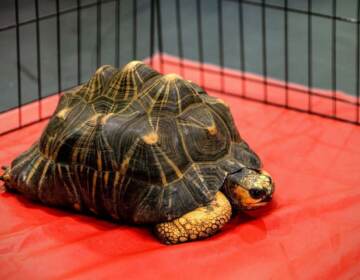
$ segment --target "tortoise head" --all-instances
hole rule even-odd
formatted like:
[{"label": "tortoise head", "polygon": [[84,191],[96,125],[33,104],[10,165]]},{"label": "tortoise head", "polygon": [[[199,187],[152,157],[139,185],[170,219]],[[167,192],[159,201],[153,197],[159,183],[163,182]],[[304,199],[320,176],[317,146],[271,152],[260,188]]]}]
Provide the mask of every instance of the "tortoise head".
[{"label": "tortoise head", "polygon": [[274,190],[274,184],[270,175],[266,171],[262,171],[246,168],[244,168],[239,171],[228,176],[225,181],[224,186],[224,190],[226,194],[230,199],[233,205],[239,209],[248,210],[256,209],[267,204],[267,203],[271,201]]}]

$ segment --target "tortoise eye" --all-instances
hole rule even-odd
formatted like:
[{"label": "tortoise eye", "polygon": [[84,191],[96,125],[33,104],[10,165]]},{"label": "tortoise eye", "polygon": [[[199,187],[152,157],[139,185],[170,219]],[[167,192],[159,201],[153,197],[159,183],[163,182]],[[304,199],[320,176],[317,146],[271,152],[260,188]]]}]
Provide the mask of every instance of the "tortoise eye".
[{"label": "tortoise eye", "polygon": [[264,189],[256,188],[252,188],[254,189],[250,189],[249,192],[250,196],[254,199],[258,199],[261,198],[266,195],[266,191]]}]

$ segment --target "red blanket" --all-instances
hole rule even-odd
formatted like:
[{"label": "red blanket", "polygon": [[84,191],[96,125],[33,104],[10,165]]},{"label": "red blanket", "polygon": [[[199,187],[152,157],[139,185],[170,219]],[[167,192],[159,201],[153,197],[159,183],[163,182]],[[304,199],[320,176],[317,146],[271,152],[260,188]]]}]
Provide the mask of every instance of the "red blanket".
[{"label": "red blanket", "polygon": [[[45,207],[28,201],[20,196],[4,193],[0,195],[0,279],[109,279],[115,277],[122,279],[296,279],[354,279],[360,276],[360,127],[224,95],[217,95],[229,103],[241,134],[263,159],[266,168],[273,176],[276,183],[275,201],[268,211],[251,215],[238,215],[217,235],[206,240],[172,246],[161,245],[151,234],[147,228],[125,226],[70,212]],[[0,137],[0,165],[6,165],[38,138],[46,122],[42,122]]]}]

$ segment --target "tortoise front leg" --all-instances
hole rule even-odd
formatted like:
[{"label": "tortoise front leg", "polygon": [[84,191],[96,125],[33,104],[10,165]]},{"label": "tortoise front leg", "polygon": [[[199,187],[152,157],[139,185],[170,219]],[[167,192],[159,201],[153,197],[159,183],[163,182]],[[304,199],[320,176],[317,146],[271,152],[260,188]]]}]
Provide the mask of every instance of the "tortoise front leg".
[{"label": "tortoise front leg", "polygon": [[169,222],[160,223],[155,226],[155,232],[161,241],[167,244],[175,244],[193,240],[202,239],[214,234],[230,219],[231,213],[231,206],[227,198],[220,192],[218,192],[213,200],[207,205],[196,209],[187,213],[180,217]]}]

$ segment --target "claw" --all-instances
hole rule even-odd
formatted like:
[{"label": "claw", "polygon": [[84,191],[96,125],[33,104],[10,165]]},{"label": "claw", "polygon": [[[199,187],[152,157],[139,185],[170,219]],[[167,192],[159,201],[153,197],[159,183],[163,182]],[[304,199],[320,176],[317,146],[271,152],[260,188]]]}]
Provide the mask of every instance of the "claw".
[{"label": "claw", "polygon": [[4,183],[0,184],[0,194],[5,192],[6,190],[6,186],[5,188],[6,181],[3,175],[0,175],[0,182],[3,181],[3,182]]}]

